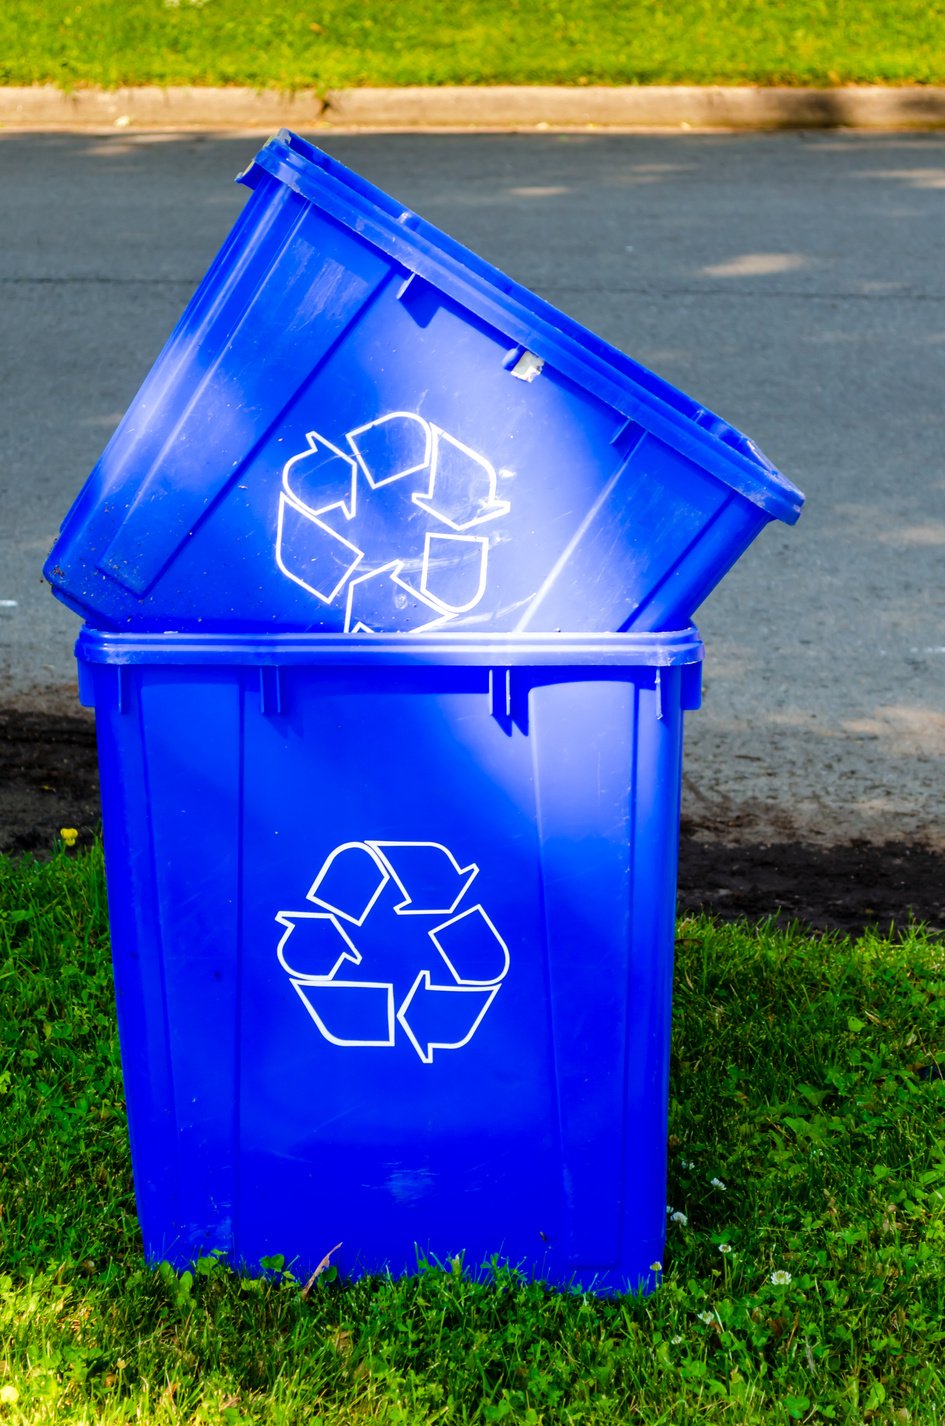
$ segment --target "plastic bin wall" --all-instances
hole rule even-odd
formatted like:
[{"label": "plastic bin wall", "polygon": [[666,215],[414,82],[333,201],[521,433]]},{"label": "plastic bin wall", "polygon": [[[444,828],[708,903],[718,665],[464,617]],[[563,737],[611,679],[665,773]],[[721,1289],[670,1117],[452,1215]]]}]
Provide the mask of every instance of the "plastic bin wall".
[{"label": "plastic bin wall", "polygon": [[96,627],[247,632],[454,629],[603,631],[681,627],[769,519],[796,520],[803,498],[747,439],[703,407],[573,322],[305,141],[285,132],[263,149],[243,179],[253,189],[244,211],[74,506],[45,570],[54,591]]},{"label": "plastic bin wall", "polygon": [[653,1287],[664,1241],[670,1004],[683,710],[698,703],[701,647],[694,632],[575,640],[345,639],[152,640],[84,631],[78,642],[83,699],[96,707],[117,1001],[137,1197],[147,1257],[183,1266],[214,1248],[251,1267],[279,1252],[307,1274],[337,1242],[341,1272],[414,1271],[419,1258],[462,1255],[470,1270],[497,1257],[547,1281],[602,1290]]}]

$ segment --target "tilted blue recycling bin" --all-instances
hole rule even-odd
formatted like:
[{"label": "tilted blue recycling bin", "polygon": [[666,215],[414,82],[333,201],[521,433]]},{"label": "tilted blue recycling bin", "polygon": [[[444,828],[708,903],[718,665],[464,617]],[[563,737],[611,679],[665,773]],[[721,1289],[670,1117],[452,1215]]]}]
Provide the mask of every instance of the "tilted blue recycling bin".
[{"label": "tilted blue recycling bin", "polygon": [[803,499],[746,436],[503,275],[338,162],[284,131],[264,147],[241,179],[252,190],[242,214],[92,474],[45,568],[54,591],[97,628],[222,632],[471,630],[496,631],[667,629],[681,627],[768,520],[795,521]]},{"label": "tilted blue recycling bin", "polygon": [[701,645],[694,630],[616,635],[169,636],[84,630],[77,643],[82,696],[96,711],[117,1002],[137,1198],[147,1257],[184,1266],[216,1248],[250,1270],[277,1253],[306,1275],[340,1242],[334,1259],[343,1273],[412,1271],[420,1260],[461,1258],[471,1272],[496,1258],[550,1282],[603,1291],[652,1288],[663,1256],[671,983],[683,712],[699,704]]}]

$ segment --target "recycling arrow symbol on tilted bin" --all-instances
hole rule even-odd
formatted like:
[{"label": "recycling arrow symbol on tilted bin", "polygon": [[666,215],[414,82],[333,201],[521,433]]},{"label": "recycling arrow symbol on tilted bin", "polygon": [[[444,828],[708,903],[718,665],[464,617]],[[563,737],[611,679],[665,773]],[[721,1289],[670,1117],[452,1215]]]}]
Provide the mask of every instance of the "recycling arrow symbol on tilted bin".
[{"label": "recycling arrow symbol on tilted bin", "polygon": [[390,1048],[405,1036],[424,1064],[433,1063],[434,1052],[460,1049],[472,1040],[509,970],[509,949],[481,904],[469,894],[480,868],[474,863],[463,867],[446,847],[437,842],[365,841],[342,843],[328,855],[305,897],[312,909],[278,912],[275,919],[284,929],[277,949],[278,959],[323,1038],[341,1048]]},{"label": "recycling arrow symbol on tilted bin", "polygon": [[281,572],[324,605],[336,607],[346,632],[396,631],[409,632],[438,626],[474,608],[486,593],[489,549],[498,537],[495,522],[510,512],[510,502],[497,496],[498,474],[489,460],[440,427],[411,412],[392,411],[344,433],[345,448],[315,430],[305,432],[306,447],[291,457],[283,467],[276,528],[276,559]]}]

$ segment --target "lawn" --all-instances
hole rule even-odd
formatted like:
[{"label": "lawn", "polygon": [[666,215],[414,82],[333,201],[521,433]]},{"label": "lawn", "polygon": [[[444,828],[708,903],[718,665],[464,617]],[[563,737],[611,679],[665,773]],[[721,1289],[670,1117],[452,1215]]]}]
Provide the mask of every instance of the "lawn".
[{"label": "lawn", "polygon": [[271,1280],[243,1280],[212,1255],[181,1276],[142,1264],[134,1210],[111,994],[102,860],[98,848],[41,862],[0,858],[0,1423],[179,1422],[599,1423],[933,1422],[945,1412],[945,1152],[942,1142],[945,946],[913,927],[891,939],[850,941],[698,920],[681,922],[677,939],[668,1242],[663,1286],[649,1299],[600,1299],[527,1284],[502,1267],[477,1275],[455,1262],[398,1282],[379,1278],[347,1283],[326,1270],[307,1290],[275,1261]]},{"label": "lawn", "polygon": [[451,4],[387,0],[172,0],[6,0],[0,11],[0,84],[50,83],[67,88],[86,85],[173,84],[272,86],[286,90],[370,85],[521,84],[774,84],[829,86],[854,82],[904,84],[945,83],[945,4],[940,0],[733,0],[634,0],[619,6],[607,0],[457,0]]}]

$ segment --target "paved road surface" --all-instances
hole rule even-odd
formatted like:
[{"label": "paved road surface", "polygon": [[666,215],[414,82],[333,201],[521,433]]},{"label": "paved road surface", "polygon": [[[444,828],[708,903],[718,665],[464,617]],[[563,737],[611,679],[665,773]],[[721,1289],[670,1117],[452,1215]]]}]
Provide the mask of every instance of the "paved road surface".
[{"label": "paved road surface", "polygon": [[[945,846],[945,432],[942,413],[945,388],[945,135],[335,136],[324,147],[750,434],[809,497],[797,528],[770,527],[699,613],[708,651],[705,709],[690,719],[685,799],[689,817],[740,838],[796,836],[839,842],[855,837],[922,836]],[[40,583],[40,565],[67,508],[241,206],[244,191],[229,182],[259,145],[259,137],[7,135],[0,138],[0,675],[10,698],[55,702],[72,679],[71,646],[77,624]]]}]

